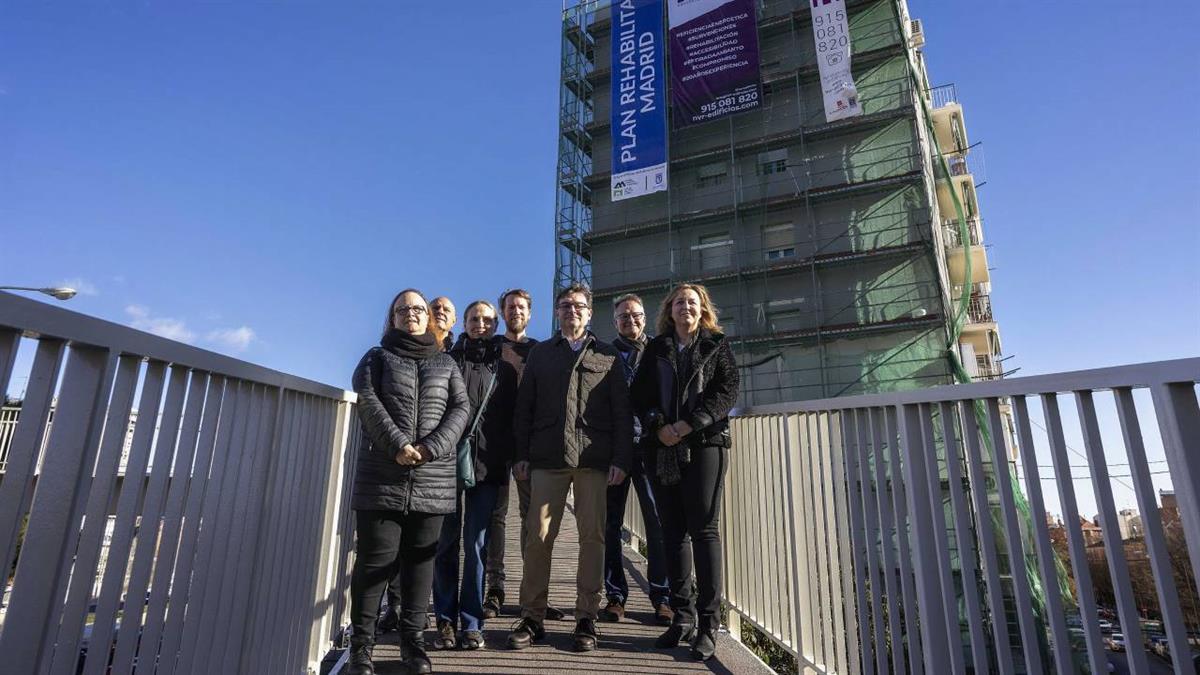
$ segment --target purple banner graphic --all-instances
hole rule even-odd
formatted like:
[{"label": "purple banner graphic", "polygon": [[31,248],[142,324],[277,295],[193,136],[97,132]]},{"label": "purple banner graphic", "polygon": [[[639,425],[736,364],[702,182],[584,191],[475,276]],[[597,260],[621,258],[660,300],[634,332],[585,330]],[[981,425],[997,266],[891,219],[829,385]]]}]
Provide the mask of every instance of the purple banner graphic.
[{"label": "purple banner graphic", "polygon": [[678,128],[758,108],[761,103],[760,57],[759,52],[755,0],[668,0],[671,85],[673,116],[673,127]]}]

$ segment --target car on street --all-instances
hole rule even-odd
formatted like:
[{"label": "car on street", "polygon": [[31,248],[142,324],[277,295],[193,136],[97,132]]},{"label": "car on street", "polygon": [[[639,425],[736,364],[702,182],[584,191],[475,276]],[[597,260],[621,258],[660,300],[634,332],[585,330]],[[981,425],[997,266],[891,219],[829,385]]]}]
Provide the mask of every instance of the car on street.
[{"label": "car on street", "polygon": [[1113,633],[1105,639],[1105,643],[1109,650],[1114,651],[1124,651],[1126,648],[1125,638],[1123,634],[1119,633]]}]

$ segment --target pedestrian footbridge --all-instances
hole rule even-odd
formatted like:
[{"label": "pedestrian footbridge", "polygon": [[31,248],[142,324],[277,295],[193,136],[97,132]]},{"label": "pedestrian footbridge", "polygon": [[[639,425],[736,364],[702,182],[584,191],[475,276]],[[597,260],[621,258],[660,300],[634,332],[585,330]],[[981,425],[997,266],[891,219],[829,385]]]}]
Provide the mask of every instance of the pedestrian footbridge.
[{"label": "pedestrian footbridge", "polygon": [[[1197,404],[1200,358],[919,390],[757,407],[737,412],[722,514],[727,632],[715,659],[701,665],[680,651],[655,651],[646,595],[633,592],[628,619],[602,626],[600,651],[583,655],[569,651],[570,622],[547,622],[551,639],[524,652],[501,649],[512,612],[489,624],[486,651],[432,653],[437,672],[770,672],[743,644],[753,635],[800,673],[1068,673],[1108,671],[1101,616],[1121,625],[1128,647],[1119,662],[1131,672],[1192,672],[1189,659],[1164,660],[1150,649],[1186,656],[1200,640],[1200,413]],[[317,673],[335,666],[347,622],[352,533],[348,496],[357,441],[353,393],[0,292],[0,387],[6,391],[18,365],[28,368],[24,398],[0,414],[0,559],[12,565],[0,621],[0,671],[19,673]],[[552,602],[573,606],[574,524],[566,522],[556,551]],[[1132,503],[1144,517],[1137,541],[1121,537],[1119,507]],[[628,509],[627,529],[635,542],[641,531],[636,509]],[[388,673],[390,648],[386,642],[376,650],[380,672]],[[628,555],[632,580],[645,584],[638,557]],[[519,579],[519,554],[507,556]]]}]

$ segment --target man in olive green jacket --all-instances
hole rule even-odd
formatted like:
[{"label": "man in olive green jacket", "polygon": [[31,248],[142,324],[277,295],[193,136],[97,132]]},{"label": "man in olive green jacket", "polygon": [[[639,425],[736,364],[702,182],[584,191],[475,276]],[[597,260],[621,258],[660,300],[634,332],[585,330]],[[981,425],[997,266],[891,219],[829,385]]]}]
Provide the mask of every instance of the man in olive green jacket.
[{"label": "man in olive green jacket", "polygon": [[607,485],[619,484],[629,471],[632,457],[632,412],[622,366],[615,348],[598,340],[586,328],[591,316],[591,292],[578,283],[560,292],[554,303],[562,333],[531,348],[517,396],[514,424],[516,439],[514,476],[531,479],[531,501],[526,523],[528,534],[524,544],[525,565],[520,594],[523,618],[509,638],[509,647],[519,650],[544,637],[543,623],[547,606],[551,555],[570,488],[574,488],[574,508],[579,538],[576,609],[575,648],[580,651],[595,649],[597,638],[595,623],[602,598]]}]

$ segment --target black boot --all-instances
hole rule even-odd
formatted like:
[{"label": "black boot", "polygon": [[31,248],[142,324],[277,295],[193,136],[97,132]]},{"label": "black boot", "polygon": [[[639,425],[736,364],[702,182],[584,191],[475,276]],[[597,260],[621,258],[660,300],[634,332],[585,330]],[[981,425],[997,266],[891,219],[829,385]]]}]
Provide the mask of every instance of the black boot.
[{"label": "black boot", "polygon": [[432,673],[432,666],[430,660],[424,649],[425,645],[422,633],[404,635],[401,641],[401,660],[408,673]]},{"label": "black boot", "polygon": [[[694,624],[686,623],[677,620],[661,635],[656,640],[654,645],[658,648],[667,649],[676,647],[683,641],[689,641],[693,639],[696,631]],[[680,616],[676,614],[677,619]]]},{"label": "black boot", "polygon": [[719,621],[712,617],[701,617],[699,627],[691,647],[690,654],[694,659],[705,661],[709,659],[715,654],[716,646],[716,635]]},{"label": "black boot", "polygon": [[381,635],[399,630],[400,623],[398,613],[391,607],[389,607],[383,617],[378,620],[377,624],[376,633]]},{"label": "black boot", "polygon": [[372,649],[371,645],[363,644],[352,644],[350,648],[350,654],[346,670],[344,671],[346,675],[374,675],[375,671],[373,666],[372,657]]}]

